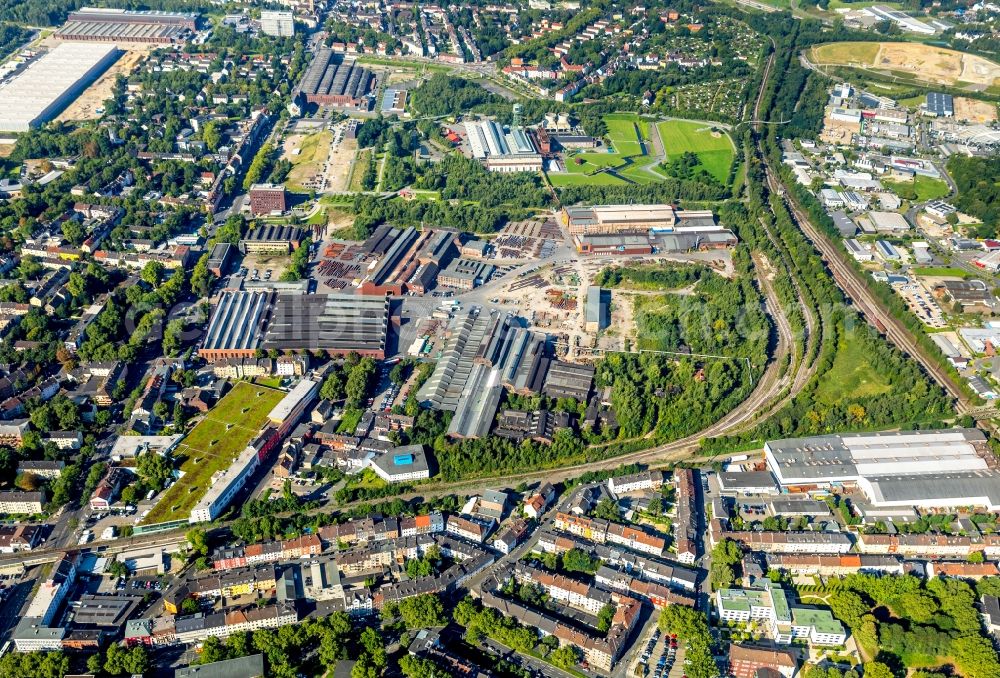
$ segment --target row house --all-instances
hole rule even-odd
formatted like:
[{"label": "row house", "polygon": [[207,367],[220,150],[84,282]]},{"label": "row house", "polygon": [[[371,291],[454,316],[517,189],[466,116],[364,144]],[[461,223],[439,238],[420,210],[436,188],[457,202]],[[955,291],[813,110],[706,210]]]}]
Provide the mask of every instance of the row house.
[{"label": "row house", "polygon": [[221,574],[202,577],[189,582],[188,587],[192,595],[203,598],[226,597],[232,597],[273,590],[276,586],[276,572],[273,565],[262,565],[254,567],[246,567],[228,571]]},{"label": "row house", "polygon": [[175,618],[175,636],[177,641],[183,643],[198,643],[210,637],[226,638],[238,632],[251,632],[264,629],[280,628],[298,622],[298,614],[294,606],[280,603],[261,607],[251,606],[207,614],[200,613],[195,615]]},{"label": "row house", "polygon": [[475,520],[452,514],[447,517],[445,524],[445,532],[458,536],[478,544],[483,543],[495,524],[494,519],[479,520]]},{"label": "row house", "polygon": [[619,545],[652,555],[660,555],[666,546],[666,540],[656,535],[650,534],[637,528],[617,523],[559,512],[556,516],[554,524],[556,528],[598,543],[610,543]]},{"label": "row house", "polygon": [[[794,531],[780,532],[728,531],[728,521],[724,519],[713,519],[710,523],[709,530],[710,544],[714,545],[726,539],[734,541],[747,550],[769,553],[829,554],[845,554],[852,550],[853,540],[849,534],[841,532]],[[867,553],[872,552],[861,549]]]},{"label": "row house", "polygon": [[601,544],[570,535],[562,534],[549,530],[542,530],[537,541],[537,548],[543,552],[561,554],[572,549],[581,550],[599,559],[605,564],[642,579],[686,591],[695,591],[701,571],[654,557],[637,554],[622,550],[616,546]]},{"label": "row house", "polygon": [[899,554],[904,556],[934,558],[966,558],[970,553],[984,549],[981,545],[974,542],[971,537],[942,535],[918,534],[901,534],[893,535],[871,534],[859,534],[858,539],[859,550],[863,553],[878,554]]},{"label": "row house", "polygon": [[543,588],[554,601],[597,615],[605,605],[611,604],[612,598],[608,591],[563,575],[553,573],[519,562],[513,568],[513,577],[520,584],[534,584]]},{"label": "row house", "polygon": [[828,576],[845,576],[851,574],[888,574],[901,575],[905,573],[902,557],[886,555],[850,554],[840,555],[804,554],[768,554],[766,559],[769,569],[775,569],[797,574]]},{"label": "row house", "polygon": [[610,478],[607,482],[608,488],[613,494],[621,494],[640,491],[660,489],[664,482],[663,473],[660,471],[644,471],[639,473],[620,476]]},{"label": "row house", "polygon": [[677,557],[680,562],[688,564],[693,564],[697,557],[697,549],[699,517],[699,505],[696,494],[697,471],[690,469],[683,469],[679,468],[674,470],[674,482],[676,495],[675,506],[674,534]]},{"label": "row house", "polygon": [[669,605],[678,604],[693,607],[696,600],[691,596],[677,593],[662,584],[643,580],[617,568],[602,565],[595,574],[595,582],[609,589],[628,594],[631,593],[653,605],[657,610]]},{"label": "row house", "polygon": [[545,612],[502,597],[491,591],[484,590],[481,597],[483,604],[497,610],[504,616],[516,619],[524,625],[535,629],[544,636],[553,636],[561,646],[572,645],[583,651],[585,659],[591,666],[607,672],[611,671],[628,646],[628,639],[641,613],[641,602],[626,596],[619,596],[619,603],[612,620],[612,624],[606,635],[602,636],[580,630]]}]

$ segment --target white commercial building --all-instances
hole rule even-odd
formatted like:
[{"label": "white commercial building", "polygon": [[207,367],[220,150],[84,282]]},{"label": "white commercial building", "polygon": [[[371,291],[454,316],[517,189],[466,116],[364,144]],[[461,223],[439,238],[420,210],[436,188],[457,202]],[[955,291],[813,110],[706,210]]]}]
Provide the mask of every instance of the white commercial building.
[{"label": "white commercial building", "polygon": [[275,11],[263,10],[261,13],[261,31],[268,35],[283,37],[290,37],[295,34],[294,17],[293,13],[289,11]]},{"label": "white commercial building", "polygon": [[846,633],[842,624],[834,618],[829,610],[791,605],[782,587],[766,581],[763,589],[721,589],[715,593],[715,604],[720,618],[725,621],[743,623],[755,621],[764,623],[775,642],[779,644],[789,644],[798,639],[807,640],[810,644],[822,646],[834,646],[843,644],[846,640]]},{"label": "white commercial building", "polygon": [[818,488],[854,486],[860,489],[875,506],[914,506],[927,509],[966,506],[983,507],[991,511],[1000,510],[1000,472],[991,468],[987,461],[990,452],[983,434],[978,429],[956,429],[831,435],[766,442],[764,448],[767,465],[783,487]]},{"label": "white commercial building", "polygon": [[229,468],[213,476],[212,484],[204,496],[193,508],[189,519],[189,523],[206,522],[213,520],[223,512],[229,503],[244,486],[259,466],[258,450],[249,444],[239,455]]},{"label": "white commercial building", "polygon": [[469,121],[464,123],[471,152],[473,157],[483,162],[487,169],[492,171],[509,172],[527,171],[534,172],[542,170],[542,158],[532,141],[521,127],[511,127],[506,129],[494,120],[485,121]]},{"label": "white commercial building", "polygon": [[113,44],[99,43],[63,43],[32,63],[20,74],[4,85],[0,86],[0,130],[11,132],[25,132],[50,120],[113,63],[122,52]]}]

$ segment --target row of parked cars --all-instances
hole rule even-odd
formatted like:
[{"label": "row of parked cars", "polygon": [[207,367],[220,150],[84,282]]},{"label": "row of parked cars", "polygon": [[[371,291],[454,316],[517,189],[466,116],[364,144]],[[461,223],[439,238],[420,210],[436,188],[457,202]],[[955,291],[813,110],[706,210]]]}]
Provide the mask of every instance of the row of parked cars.
[{"label": "row of parked cars", "polygon": [[[672,634],[664,640],[664,645],[653,670],[652,678],[663,678],[668,675],[675,661],[678,643],[676,634]],[[656,645],[661,635],[660,629],[656,629],[647,644],[641,656],[636,673],[640,676],[648,676],[650,662]]]}]

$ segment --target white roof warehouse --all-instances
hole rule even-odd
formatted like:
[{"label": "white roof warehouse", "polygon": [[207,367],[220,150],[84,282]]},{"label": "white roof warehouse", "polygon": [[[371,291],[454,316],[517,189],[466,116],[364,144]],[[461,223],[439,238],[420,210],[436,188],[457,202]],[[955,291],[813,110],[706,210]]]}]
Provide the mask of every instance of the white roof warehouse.
[{"label": "white roof warehouse", "polygon": [[783,487],[820,488],[835,486],[857,486],[875,506],[914,506],[922,508],[943,508],[963,506],[981,506],[991,510],[1000,510],[1000,472],[990,467],[986,459],[989,453],[984,434],[976,429],[955,428],[945,430],[847,434],[769,441],[763,446],[768,466]]},{"label": "white roof warehouse", "polygon": [[12,132],[24,132],[51,119],[114,62],[122,53],[115,45],[96,43],[65,43],[58,46],[28,66],[22,73],[0,88],[0,130]]}]

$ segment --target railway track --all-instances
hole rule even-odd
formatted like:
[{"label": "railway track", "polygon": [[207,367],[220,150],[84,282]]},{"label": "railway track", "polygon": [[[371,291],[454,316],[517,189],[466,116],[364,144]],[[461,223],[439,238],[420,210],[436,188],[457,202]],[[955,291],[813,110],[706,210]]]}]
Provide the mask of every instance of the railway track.
[{"label": "railway track", "polygon": [[857,272],[843,258],[832,242],[813,225],[807,216],[784,189],[767,162],[765,167],[769,189],[782,196],[796,223],[806,236],[818,250],[840,288],[869,321],[899,348],[918,361],[926,371],[956,402],[956,408],[960,415],[970,411],[972,404],[958,385],[944,369],[924,353],[909,330],[876,299],[864,280],[859,279]]}]

